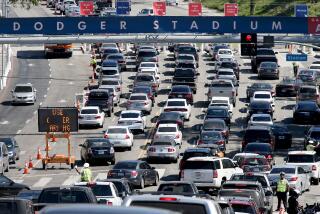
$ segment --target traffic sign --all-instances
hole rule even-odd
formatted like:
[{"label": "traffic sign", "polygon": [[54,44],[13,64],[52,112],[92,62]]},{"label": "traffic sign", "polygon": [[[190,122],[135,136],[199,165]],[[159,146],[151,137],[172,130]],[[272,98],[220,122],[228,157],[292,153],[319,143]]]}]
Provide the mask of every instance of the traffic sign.
[{"label": "traffic sign", "polygon": [[296,4],[295,7],[295,16],[298,17],[308,17],[308,6],[305,4]]},{"label": "traffic sign", "polygon": [[153,2],[153,6],[154,14],[158,16],[165,16],[166,14],[166,2],[164,1],[156,1],[158,2]]},{"label": "traffic sign", "polygon": [[199,2],[192,2],[190,3],[189,4],[188,10],[189,12],[189,16],[201,16],[202,14],[202,4]]},{"label": "traffic sign", "polygon": [[130,15],[130,9],[131,3],[130,5],[130,0],[117,0],[116,3],[116,11],[117,15]]},{"label": "traffic sign", "polygon": [[238,4],[234,3],[228,3],[224,4],[224,16],[238,16]]},{"label": "traffic sign", "polygon": [[308,55],[306,54],[286,54],[286,61],[307,61],[308,57]]},{"label": "traffic sign", "polygon": [[94,8],[94,6],[93,1],[80,1],[79,3],[80,11],[80,15],[87,16],[93,14]]}]

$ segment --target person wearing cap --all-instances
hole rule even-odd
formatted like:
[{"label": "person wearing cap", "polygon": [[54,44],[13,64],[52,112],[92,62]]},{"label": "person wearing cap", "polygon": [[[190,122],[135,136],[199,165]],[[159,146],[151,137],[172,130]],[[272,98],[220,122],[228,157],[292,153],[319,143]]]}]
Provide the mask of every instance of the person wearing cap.
[{"label": "person wearing cap", "polygon": [[75,168],[78,173],[81,177],[81,182],[91,182],[92,180],[92,173],[90,168],[89,167],[89,163],[84,163],[83,167],[79,173],[79,171],[76,165]]},{"label": "person wearing cap", "polygon": [[298,200],[297,200],[300,194],[300,192],[299,191],[295,189],[291,189],[289,194],[290,196],[288,202],[288,211],[287,209],[288,214],[297,214],[299,213],[299,209],[301,209],[301,205],[299,204]]},{"label": "person wearing cap", "polygon": [[289,185],[288,181],[285,178],[285,173],[283,172],[280,173],[280,178],[278,182],[277,183],[276,193],[278,200],[277,210],[275,211],[279,211],[281,206],[281,200],[283,203],[283,205],[286,212],[287,208],[287,193],[289,190]]}]

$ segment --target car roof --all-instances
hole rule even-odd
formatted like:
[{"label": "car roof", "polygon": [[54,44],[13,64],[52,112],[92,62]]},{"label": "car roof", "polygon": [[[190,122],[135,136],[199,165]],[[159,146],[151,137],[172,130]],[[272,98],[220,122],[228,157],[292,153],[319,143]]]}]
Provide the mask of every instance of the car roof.
[{"label": "car roof", "polygon": [[122,161],[117,161],[116,165],[118,163],[141,163],[146,161],[138,160],[124,160]]},{"label": "car roof", "polygon": [[208,148],[204,148],[194,147],[190,147],[185,149],[185,153],[188,152],[208,152],[208,154],[211,150]]},{"label": "car roof", "polygon": [[223,184],[235,184],[250,185],[258,185],[256,186],[262,185],[257,181],[241,181],[243,180],[239,181],[235,181],[233,180],[231,181],[227,181]]},{"label": "car roof", "polygon": [[108,126],[107,131],[108,129],[119,128],[128,129],[128,127],[126,126]]},{"label": "car roof", "polygon": [[293,165],[288,165],[285,164],[281,165],[274,165],[271,170],[275,168],[296,168],[299,166]]},{"label": "car roof", "polygon": [[160,124],[159,123],[158,128],[163,127],[178,127],[178,125],[176,124]]},{"label": "car roof", "polygon": [[249,130],[270,130],[270,127],[266,126],[262,126],[258,125],[256,126],[251,126],[246,129],[246,131]]},{"label": "car roof", "polygon": [[209,106],[207,110],[212,109],[219,109],[228,110],[228,107],[226,106]]},{"label": "car roof", "polygon": [[121,111],[121,114],[126,113],[134,113],[141,114],[141,111],[139,110],[125,110]]},{"label": "car roof", "polygon": [[100,181],[97,181],[93,182],[77,182],[73,185],[78,186],[88,186],[86,185],[90,186],[90,184],[99,185],[109,185],[113,182]]},{"label": "car roof", "polygon": [[260,154],[254,153],[248,153],[242,152],[244,153],[238,153],[234,155],[234,157],[243,156],[243,157],[248,156],[252,156],[250,157],[255,156],[259,155]]},{"label": "car roof", "polygon": [[251,117],[271,117],[271,115],[270,114],[266,114],[258,113],[256,114],[252,114]]},{"label": "car roof", "polygon": [[213,156],[212,156],[208,157],[192,157],[186,160],[189,161],[213,161],[221,158]]},{"label": "car roof", "polygon": [[130,97],[133,96],[147,96],[147,94],[143,93],[132,93],[131,92]]},{"label": "car roof", "polygon": [[287,153],[289,154],[287,155],[302,155],[300,154],[309,155],[314,155],[317,153],[314,151],[291,151]]},{"label": "car roof", "polygon": [[211,101],[214,100],[225,100],[229,101],[229,97],[219,97],[213,96],[212,98],[211,96]]},{"label": "car roof", "polygon": [[256,172],[245,172],[243,173],[236,173],[232,174],[235,176],[237,175],[252,176],[259,176],[266,177],[268,176],[264,173]]},{"label": "car roof", "polygon": [[255,91],[254,94],[269,94],[270,96],[271,92],[269,91]]},{"label": "car roof", "polygon": [[160,185],[165,184],[185,184],[194,185],[194,183],[189,181],[162,181],[160,184]]},{"label": "car roof", "polygon": [[30,83],[18,83],[20,84],[16,84],[15,87],[20,86],[28,86],[32,87],[32,84]]},{"label": "car roof", "polygon": [[85,106],[81,108],[81,110],[92,109],[98,109],[99,111],[100,107],[98,106]]},{"label": "car roof", "polygon": [[171,98],[167,100],[167,102],[170,101],[186,101],[186,99],[178,98]]}]

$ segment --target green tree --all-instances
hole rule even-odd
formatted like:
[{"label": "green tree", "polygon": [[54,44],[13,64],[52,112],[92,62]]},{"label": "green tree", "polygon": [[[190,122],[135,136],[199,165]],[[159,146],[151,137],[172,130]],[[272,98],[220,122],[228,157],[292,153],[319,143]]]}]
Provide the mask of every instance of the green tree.
[{"label": "green tree", "polygon": [[23,7],[29,8],[33,5],[37,5],[39,4],[39,0],[9,0],[10,4],[12,4],[14,6],[21,5]]}]

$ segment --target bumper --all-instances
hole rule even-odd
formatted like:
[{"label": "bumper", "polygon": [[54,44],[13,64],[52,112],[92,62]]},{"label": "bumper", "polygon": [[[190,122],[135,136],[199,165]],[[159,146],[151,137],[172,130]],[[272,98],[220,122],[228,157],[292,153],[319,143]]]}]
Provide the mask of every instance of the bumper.
[{"label": "bumper", "polygon": [[109,139],[109,141],[113,144],[114,148],[132,147],[130,146],[132,146],[132,143],[130,139],[126,140],[122,139]]},{"label": "bumper", "polygon": [[148,106],[129,106],[128,105],[127,110],[137,110],[146,112],[150,112],[151,110],[151,105],[150,107]]},{"label": "bumper", "polygon": [[11,101],[14,103],[32,103],[36,102],[34,100],[36,99],[32,98],[28,98],[26,99],[20,98],[15,98]]},{"label": "bumper", "polygon": [[110,154],[108,155],[92,155],[88,157],[89,159],[89,161],[100,161],[111,160],[115,159],[115,157],[113,153],[112,155]]},{"label": "bumper", "polygon": [[143,124],[134,124],[126,126],[131,130],[139,130],[144,131],[144,129]]},{"label": "bumper", "polygon": [[102,121],[94,120],[79,120],[79,125],[98,125],[102,123]]},{"label": "bumper", "polygon": [[178,156],[177,155],[177,154],[161,153],[148,153],[147,156],[148,159],[159,159],[164,160],[162,159],[169,160],[176,160]]}]

